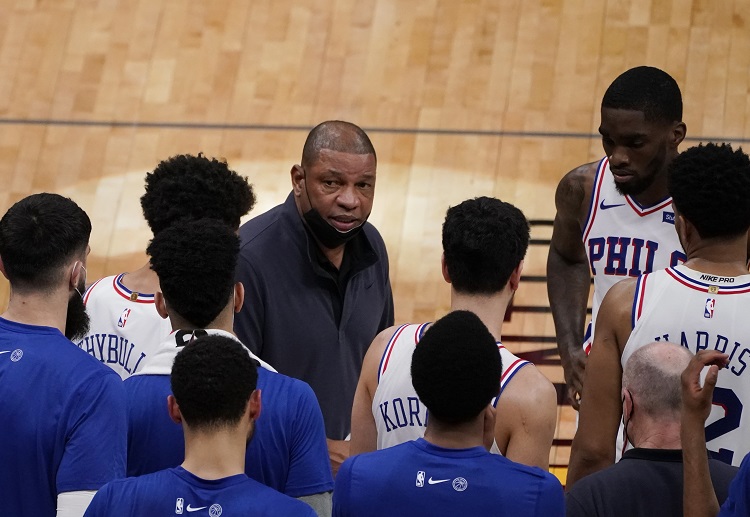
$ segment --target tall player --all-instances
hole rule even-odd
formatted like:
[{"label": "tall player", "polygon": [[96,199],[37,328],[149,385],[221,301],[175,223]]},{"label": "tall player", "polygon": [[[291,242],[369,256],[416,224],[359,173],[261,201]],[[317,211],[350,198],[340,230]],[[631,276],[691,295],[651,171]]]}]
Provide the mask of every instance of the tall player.
[{"label": "tall player", "polygon": [[586,372],[586,395],[581,405],[580,426],[573,442],[568,479],[568,487],[589,473],[605,467],[614,461],[616,436],[621,414],[620,389],[622,366],[634,351],[655,340],[674,341],[695,353],[706,349],[729,353],[728,366],[720,371],[713,400],[715,406],[706,428],[707,445],[716,458],[736,466],[750,449],[750,416],[746,410],[750,399],[750,318],[750,279],[746,265],[748,230],[750,226],[750,158],[740,150],[735,151],[728,145],[708,144],[689,149],[673,160],[668,176],[675,214],[675,227],[688,258],[685,264],[624,281],[612,287],[602,303],[597,321],[598,330]]},{"label": "tall player", "polygon": [[[159,277],[161,290],[156,297],[156,309],[164,316],[169,316],[175,332],[161,342],[151,358],[140,371],[125,380],[129,406],[128,475],[140,475],[179,465],[183,458],[182,436],[179,428],[170,421],[164,409],[164,402],[170,394],[169,374],[172,363],[180,348],[194,336],[204,334],[225,336],[237,341],[232,332],[234,314],[243,306],[244,290],[234,274],[239,252],[239,237],[222,221],[203,219],[195,221],[182,221],[156,234],[148,248],[152,267]],[[263,393],[263,414],[247,452],[245,470],[250,477],[287,495],[304,500],[323,515],[330,514],[333,483],[327,451],[322,414],[313,391],[303,382],[274,372],[248,350],[248,354],[262,365],[258,370],[258,387]]]},{"label": "tall player", "polygon": [[298,516],[315,517],[315,513],[309,506],[277,492],[247,477],[244,472],[245,449],[256,427],[256,420],[261,416],[261,391],[255,387],[258,377],[255,363],[241,344],[231,338],[215,335],[201,337],[186,345],[174,360],[171,375],[172,394],[166,399],[170,418],[177,424],[183,424],[185,455],[181,465],[137,478],[130,478],[109,483],[95,497],[86,513],[85,517],[119,517],[165,515],[207,515],[212,517],[249,515],[258,516]]},{"label": "tall player", "polygon": [[[515,356],[500,343],[503,320],[506,309],[519,283],[524,258],[529,242],[529,226],[522,212],[512,205],[493,198],[482,197],[465,201],[448,210],[443,227],[443,250],[442,269],[445,280],[451,284],[451,310],[470,310],[479,316],[495,337],[503,363],[499,395],[493,401],[502,417],[496,420],[495,439],[500,452],[512,460],[522,463],[547,468],[556,420],[556,393],[551,383],[530,363]],[[366,354],[353,406],[351,449],[353,454],[384,448],[422,437],[427,423],[427,410],[418,397],[412,384],[410,369],[412,353],[430,323],[389,328],[378,335]]]},{"label": "tall player", "polygon": [[77,348],[68,338],[76,339],[86,332],[88,321],[81,297],[85,284],[85,269],[91,225],[88,215],[71,200],[55,194],[34,194],[14,204],[0,220],[0,270],[10,282],[11,295],[7,310],[0,319],[0,513],[4,516],[65,517],[81,516],[97,490],[104,484],[125,474],[126,433],[125,396],[121,381],[115,373]]},{"label": "tall player", "polygon": [[[77,344],[81,348],[117,372],[124,379],[140,370],[161,340],[171,332],[171,324],[159,316],[154,306],[155,294],[159,289],[158,279],[148,262],[138,270],[102,278],[90,286],[83,297],[91,320],[91,329]],[[145,194],[140,198],[143,214],[154,236],[180,219],[214,218],[222,221],[235,230],[239,229],[240,218],[249,212],[255,202],[255,196],[246,178],[229,169],[226,162],[199,156],[178,155],[161,162],[145,179]]]},{"label": "tall player", "polygon": [[[516,463],[501,456],[487,453],[486,445],[492,438],[493,411],[489,403],[498,392],[497,378],[502,372],[501,358],[497,351],[494,337],[476,314],[458,310],[444,316],[428,329],[409,362],[415,390],[430,412],[424,437],[385,449],[352,457],[344,462],[336,479],[333,513],[335,517],[400,515],[540,516],[550,517],[565,514],[562,486],[553,475],[541,469]],[[498,409],[497,421],[505,417]]]},{"label": "tall player", "polygon": [[686,259],[674,230],[674,216],[667,190],[666,171],[685,135],[686,127],[682,121],[682,100],[678,85],[668,74],[656,68],[642,66],[625,71],[609,86],[602,99],[600,132],[606,156],[599,161],[580,166],[565,175],[558,186],[555,199],[557,209],[547,264],[548,292],[569,398],[574,408],[578,410],[587,355],[595,333],[593,325],[589,325],[584,341],[584,326],[590,286],[590,273],[594,279],[592,323],[596,321],[597,312],[606,292],[618,281],[677,264]]}]

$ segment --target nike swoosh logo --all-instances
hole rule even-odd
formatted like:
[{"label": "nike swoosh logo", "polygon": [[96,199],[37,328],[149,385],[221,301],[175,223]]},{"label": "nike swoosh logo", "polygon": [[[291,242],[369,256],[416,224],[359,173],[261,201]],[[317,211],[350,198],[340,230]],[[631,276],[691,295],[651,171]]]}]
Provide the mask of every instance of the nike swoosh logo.
[{"label": "nike swoosh logo", "polygon": [[191,507],[189,503],[186,509],[187,509],[188,512],[193,512],[201,510],[207,508],[207,506],[201,507]]},{"label": "nike swoosh logo", "polygon": [[0,354],[9,353],[12,351],[0,351]]},{"label": "nike swoosh logo", "polygon": [[605,200],[602,200],[599,206],[601,210],[606,210],[612,208],[623,206],[625,205],[624,203],[620,204],[614,204],[606,205],[604,201]]},{"label": "nike swoosh logo", "polygon": [[451,480],[449,479],[433,480],[431,477],[428,480],[428,484],[430,484],[431,485],[446,482]]}]

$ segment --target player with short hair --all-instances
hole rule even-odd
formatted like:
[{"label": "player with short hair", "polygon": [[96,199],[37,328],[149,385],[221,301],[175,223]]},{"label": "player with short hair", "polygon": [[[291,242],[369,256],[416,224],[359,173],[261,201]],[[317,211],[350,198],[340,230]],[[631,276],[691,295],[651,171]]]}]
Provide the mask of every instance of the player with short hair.
[{"label": "player with short hair", "polygon": [[291,167],[292,191],[284,203],[246,222],[239,231],[242,242],[238,273],[251,302],[241,310],[235,321],[236,335],[258,355],[283,373],[307,382],[315,392],[323,413],[332,465],[336,468],[349,454],[349,442],[345,440],[350,431],[352,400],[367,347],[378,333],[393,324],[394,313],[386,247],[377,229],[368,222],[375,194],[377,159],[370,139],[362,129],[349,122],[333,120],[321,123],[311,130],[305,142],[300,163]]},{"label": "player with short hair", "polygon": [[[159,316],[154,307],[154,295],[159,289],[158,279],[148,263],[135,271],[102,278],[90,286],[83,297],[92,322],[91,329],[77,344],[81,348],[117,372],[125,379],[140,369],[158,344],[171,330],[171,324]],[[154,235],[183,219],[215,218],[237,231],[241,217],[249,212],[255,203],[255,195],[247,180],[229,168],[226,162],[201,155],[177,155],[163,161],[145,177],[145,192],[141,198],[141,205],[145,219]]]},{"label": "player with short hair", "polygon": [[208,335],[196,339],[184,346],[174,359],[171,376],[171,393],[167,399],[169,417],[177,424],[181,424],[184,435],[184,460],[181,465],[147,475],[111,482],[101,489],[86,512],[85,517],[114,517],[186,514],[202,511],[201,515],[305,516],[316,516],[312,508],[255,481],[244,474],[244,459],[247,445],[257,427],[256,422],[261,415],[261,390],[255,388],[258,377],[256,363],[241,344],[234,339],[218,335]]},{"label": "player with short hair", "polygon": [[87,332],[88,320],[82,300],[91,226],[88,215],[72,200],[55,194],[43,193],[29,196],[15,203],[0,220],[0,270],[9,281],[11,293],[8,309],[0,316],[0,505],[3,515],[45,517],[80,517],[96,491],[104,484],[125,474],[126,444],[125,394],[119,377],[70,342]]},{"label": "player with short hair", "polygon": [[[371,453],[356,455],[344,462],[337,476],[334,494],[334,516],[429,515],[512,515],[545,516],[564,515],[563,488],[554,476],[541,469],[516,463],[502,456],[489,453],[486,448],[492,440],[494,412],[489,402],[499,393],[498,379],[503,368],[494,337],[478,316],[469,311],[455,310],[431,325],[415,348],[411,362],[411,377],[418,397],[427,406],[429,417],[424,437]],[[496,419],[504,418],[502,411],[498,410]]]},{"label": "player with short hair", "polygon": [[[179,465],[183,458],[182,434],[164,412],[164,401],[170,395],[169,372],[175,356],[184,344],[200,334],[219,335],[238,341],[232,333],[233,317],[243,304],[244,288],[234,277],[239,249],[239,238],[225,223],[209,219],[176,222],[157,234],[148,247],[152,267],[159,277],[161,289],[156,295],[156,308],[163,317],[169,316],[174,330],[159,346],[143,367],[124,382],[128,396],[129,410],[128,475],[140,475]],[[305,500],[323,514],[330,512],[333,483],[327,452],[322,416],[315,395],[306,383],[277,373],[248,350],[248,354],[262,365],[258,370],[258,389],[263,391],[264,411],[245,459],[245,471],[250,477],[287,495]]]},{"label": "player with short hair", "polygon": [[[622,402],[625,431],[634,448],[625,452],[621,461],[581,479],[566,495],[566,516],[571,517],[628,517],[646,515],[683,516],[683,456],[681,435],[681,414],[682,404],[680,376],[691,360],[692,354],[685,348],[673,343],[654,342],[636,350],[626,362],[622,377]],[[738,469],[712,458],[707,475],[723,503],[726,498],[730,484]]]},{"label": "player with short hair", "polygon": [[708,447],[717,459],[736,466],[749,450],[750,421],[744,409],[750,401],[750,376],[746,364],[750,359],[750,318],[750,279],[746,265],[748,233],[750,226],[750,158],[740,150],[734,151],[729,144],[708,144],[688,149],[672,161],[668,177],[675,215],[675,229],[688,257],[686,264],[623,281],[611,288],[602,304],[597,321],[598,330],[586,373],[587,395],[581,407],[579,428],[573,442],[568,479],[568,487],[582,477],[612,463],[615,455],[615,441],[621,414],[620,385],[623,365],[638,348],[653,341],[674,341],[694,352],[713,348],[730,355],[729,365],[720,372],[714,399],[715,407],[706,429]]},{"label": "player with short hair", "polygon": [[[557,415],[556,393],[551,383],[529,362],[515,356],[500,343],[504,313],[519,284],[523,263],[529,241],[529,226],[522,212],[512,205],[493,198],[481,197],[468,200],[448,209],[443,227],[442,238],[443,248],[442,269],[445,280],[451,284],[451,310],[470,310],[479,315],[495,337],[504,368],[499,380],[500,394],[492,401],[504,418],[497,419],[495,430],[496,451],[517,462],[547,468]],[[430,322],[389,328],[376,337],[365,358],[352,412],[352,454],[381,449],[421,437],[427,423],[427,410],[416,394],[409,371],[412,356]]]},{"label": "player with short hair", "polygon": [[[595,335],[595,324],[600,305],[607,291],[620,280],[678,264],[686,259],[674,230],[674,216],[667,187],[666,171],[686,133],[686,127],[682,121],[682,99],[679,87],[671,76],[658,68],[639,66],[626,71],[612,82],[602,98],[600,132],[606,156],[599,161],[577,167],[562,177],[555,195],[556,213],[547,264],[548,292],[569,399],[575,410],[579,408],[586,359]],[[585,336],[584,331],[591,275],[594,279],[592,319]]]}]

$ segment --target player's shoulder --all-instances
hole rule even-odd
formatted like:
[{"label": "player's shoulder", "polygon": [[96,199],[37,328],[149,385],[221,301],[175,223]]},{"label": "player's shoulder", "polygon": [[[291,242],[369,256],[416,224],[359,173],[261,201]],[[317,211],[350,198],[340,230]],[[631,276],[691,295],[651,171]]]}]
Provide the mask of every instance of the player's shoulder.
[{"label": "player's shoulder", "polygon": [[577,214],[583,206],[587,206],[592,194],[594,183],[599,162],[593,162],[581,165],[567,172],[561,179],[557,187],[555,195],[555,201],[558,212],[562,211]]},{"label": "player's shoulder", "polygon": [[[626,278],[616,283],[609,289],[605,295],[604,300],[609,300],[608,305],[620,305],[625,302],[629,311],[630,309],[633,297],[638,283],[645,275],[633,278]],[[650,274],[648,275],[661,274],[661,270]]]},{"label": "player's shoulder", "polygon": [[553,384],[532,362],[525,362],[521,368],[516,372],[511,380],[504,389],[501,399],[506,398],[512,398],[522,402],[524,408],[535,412],[539,404],[553,401],[556,405],[557,393]]},{"label": "player's shoulder", "polygon": [[105,292],[114,290],[111,289],[116,278],[122,274],[117,274],[119,275],[114,275],[103,277],[95,281],[87,287],[83,295],[84,301],[87,301],[89,297],[98,295]]},{"label": "player's shoulder", "polygon": [[279,236],[273,231],[279,223],[283,212],[284,204],[280,204],[246,222],[240,227],[239,234],[242,249],[251,249],[257,246],[261,246],[268,239],[274,239]]},{"label": "player's shoulder", "polygon": [[306,399],[315,398],[313,390],[305,381],[288,376],[284,374],[258,367],[258,382],[257,386],[264,394],[269,390],[273,390],[274,392],[283,393],[286,397],[300,399]]}]

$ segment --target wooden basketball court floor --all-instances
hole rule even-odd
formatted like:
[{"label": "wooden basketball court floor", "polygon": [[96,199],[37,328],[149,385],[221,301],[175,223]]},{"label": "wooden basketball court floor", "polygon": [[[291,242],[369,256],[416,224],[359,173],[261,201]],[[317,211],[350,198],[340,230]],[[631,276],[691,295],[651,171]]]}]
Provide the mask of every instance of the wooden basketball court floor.
[{"label": "wooden basketball court floor", "polygon": [[[298,161],[307,130],[322,120],[337,118],[355,122],[368,130],[379,156],[376,198],[371,220],[382,232],[389,249],[397,322],[432,320],[447,311],[450,291],[440,276],[440,230],[446,208],[467,198],[487,194],[517,204],[534,223],[533,238],[515,308],[503,334],[507,347],[534,359],[545,374],[561,388],[562,377],[545,287],[545,263],[557,181],[567,170],[603,155],[597,135],[599,101],[607,85],[626,68],[647,63],[670,72],[682,87],[689,141],[720,140],[746,144],[750,135],[748,84],[750,65],[750,2],[743,0],[211,0],[0,0],[0,212],[32,192],[53,191],[70,196],[86,209],[93,221],[88,280],[141,266],[150,234],[138,207],[145,173],[162,159],[178,153],[201,153],[226,158],[234,169],[249,176],[260,200],[251,217],[281,202],[290,189],[289,168]],[[564,480],[575,417],[561,397],[556,444],[551,453],[552,470]],[[0,310],[7,305],[8,285],[0,280]]]}]

